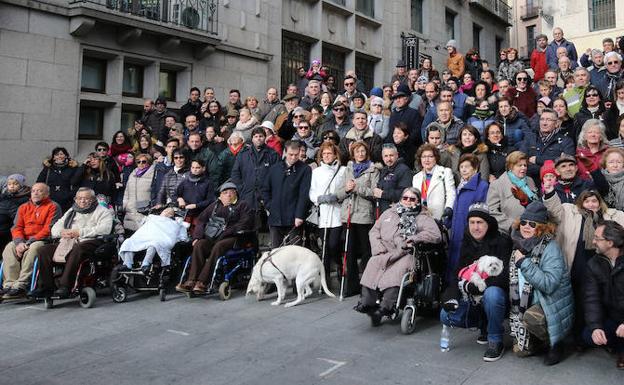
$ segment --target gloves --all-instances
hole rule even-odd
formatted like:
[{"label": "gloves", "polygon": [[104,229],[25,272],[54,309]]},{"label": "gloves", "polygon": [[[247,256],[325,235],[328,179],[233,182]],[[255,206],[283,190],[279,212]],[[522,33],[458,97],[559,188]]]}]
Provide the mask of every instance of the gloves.
[{"label": "gloves", "polygon": [[327,194],[325,195],[321,195],[317,198],[318,204],[329,204],[336,203],[338,200],[336,195],[334,194]]},{"label": "gloves", "polygon": [[472,295],[478,295],[483,294],[475,284],[471,282],[467,282],[464,287],[465,292],[466,292]]},{"label": "gloves", "polygon": [[445,207],[442,217],[445,218],[447,219],[445,220],[451,220],[453,216],[453,209],[449,207],[447,207],[446,209]]},{"label": "gloves", "polygon": [[520,204],[523,206],[527,206],[529,203],[529,199],[527,194],[519,188],[516,186],[512,186],[511,189],[512,194],[515,198],[519,200]]}]

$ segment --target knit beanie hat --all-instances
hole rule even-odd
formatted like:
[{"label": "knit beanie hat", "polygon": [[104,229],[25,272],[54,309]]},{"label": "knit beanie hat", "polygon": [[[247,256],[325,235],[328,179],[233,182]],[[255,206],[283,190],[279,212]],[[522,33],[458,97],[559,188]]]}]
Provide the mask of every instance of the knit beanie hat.
[{"label": "knit beanie hat", "polygon": [[469,206],[469,210],[467,218],[476,217],[478,217],[484,220],[489,223],[489,220],[492,218],[490,214],[488,205],[484,203],[475,203]]},{"label": "knit beanie hat", "polygon": [[456,40],[451,39],[451,40],[448,41],[445,47],[452,47],[457,49],[457,44]]},{"label": "knit beanie hat", "polygon": [[546,208],[541,201],[533,201],[528,205],[523,213],[520,218],[520,220],[527,220],[536,222],[541,223],[546,223],[548,219],[548,213]]},{"label": "knit beanie hat", "polygon": [[25,184],[25,176],[24,176],[21,174],[12,174],[7,177],[7,181],[9,180],[13,180],[17,182],[20,186],[24,186]]},{"label": "knit beanie hat", "polygon": [[543,165],[540,169],[540,180],[544,180],[543,179],[546,174],[552,174],[557,175],[555,167],[554,161],[550,160],[546,160]]}]

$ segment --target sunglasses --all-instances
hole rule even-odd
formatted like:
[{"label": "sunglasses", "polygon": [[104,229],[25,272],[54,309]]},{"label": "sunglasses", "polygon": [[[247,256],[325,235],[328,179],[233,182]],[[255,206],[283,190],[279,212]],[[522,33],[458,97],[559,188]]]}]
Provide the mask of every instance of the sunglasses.
[{"label": "sunglasses", "polygon": [[293,118],[304,118],[304,115],[293,115]]},{"label": "sunglasses", "polygon": [[172,158],[177,159],[185,159],[185,157],[183,156],[175,156]]},{"label": "sunglasses", "polygon": [[534,221],[522,220],[521,219],[520,224],[521,226],[525,226],[528,225],[532,228],[535,229],[537,226],[537,222]]},{"label": "sunglasses", "polygon": [[138,160],[137,159],[136,164],[146,164],[148,163],[147,160]]},{"label": "sunglasses", "polygon": [[303,129],[307,130],[311,128],[308,126],[300,126],[302,125],[298,126],[299,129]]},{"label": "sunglasses", "polygon": [[590,93],[586,94],[586,97],[596,97],[600,96],[596,93]]},{"label": "sunglasses", "polygon": [[403,196],[402,195],[401,200],[406,201],[412,202],[416,202],[418,198],[415,197]]},{"label": "sunglasses", "polygon": [[323,136],[323,140],[336,140],[337,138],[338,137],[332,136]]},{"label": "sunglasses", "polygon": [[99,152],[104,152],[108,150],[105,148],[97,148],[96,151]]},{"label": "sunglasses", "polygon": [[352,86],[356,83],[352,82],[348,82],[350,83],[344,83],[346,87],[347,86]]},{"label": "sunglasses", "polygon": [[611,61],[606,63],[608,64],[606,65],[612,65],[621,63],[618,61]]},{"label": "sunglasses", "polygon": [[529,79],[525,77],[521,77],[516,79],[518,81],[526,81]]},{"label": "sunglasses", "polygon": [[339,112],[343,112],[346,110],[343,108],[334,108],[333,111]]}]

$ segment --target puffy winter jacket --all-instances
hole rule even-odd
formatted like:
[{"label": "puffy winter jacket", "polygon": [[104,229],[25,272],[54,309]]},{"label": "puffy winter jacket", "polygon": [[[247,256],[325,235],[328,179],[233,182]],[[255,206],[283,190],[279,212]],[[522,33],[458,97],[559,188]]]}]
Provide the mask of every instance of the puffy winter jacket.
[{"label": "puffy winter jacket", "polygon": [[353,161],[350,161],[347,166],[345,174],[345,181],[355,180],[356,185],[354,190],[349,194],[346,193],[346,184],[337,187],[337,197],[342,203],[341,219],[343,223],[347,223],[348,214],[350,214],[352,223],[361,224],[371,224],[375,222],[373,195],[372,189],[378,184],[379,176],[379,168],[372,161],[368,168],[358,178],[354,178]]},{"label": "puffy winter jacket", "polygon": [[503,135],[508,139],[508,145],[512,148],[517,149],[524,138],[530,131],[528,121],[525,116],[514,107],[512,107],[511,113],[505,117],[501,116],[498,111],[495,117],[496,122],[500,124],[503,130]]},{"label": "puffy winter jacket", "polygon": [[215,200],[215,187],[211,183],[209,179],[204,175],[198,177],[189,174],[182,180],[176,189],[176,193],[173,199],[183,198],[186,204],[197,204],[196,208],[188,211],[190,216],[196,216],[211,203]]},{"label": "puffy winter jacket", "polygon": [[71,207],[73,203],[73,199],[81,180],[82,174],[77,162],[72,159],[65,165],[60,167],[53,164],[50,158],[43,161],[43,169],[40,173],[36,181],[38,183],[44,183],[48,185],[50,189],[50,198],[61,206],[61,210],[65,211]]},{"label": "puffy winter jacket", "polygon": [[27,202],[30,197],[30,187],[26,186],[22,186],[16,193],[9,193],[5,190],[0,195],[0,235],[10,234],[11,227],[14,225],[15,217],[17,213],[19,206]]},{"label": "puffy winter jacket", "polygon": [[13,241],[17,244],[23,242],[31,243],[36,240],[40,240],[50,236],[52,225],[60,218],[62,213],[59,205],[49,198],[45,198],[37,204],[29,201],[21,205],[18,210],[14,226],[11,231]]},{"label": "puffy winter jacket", "polygon": [[377,200],[379,203],[380,213],[389,208],[391,204],[399,202],[404,189],[411,186],[413,177],[412,172],[407,165],[406,165],[400,159],[391,167],[384,166],[380,171],[379,180],[376,187],[380,188],[383,192],[381,198]]}]

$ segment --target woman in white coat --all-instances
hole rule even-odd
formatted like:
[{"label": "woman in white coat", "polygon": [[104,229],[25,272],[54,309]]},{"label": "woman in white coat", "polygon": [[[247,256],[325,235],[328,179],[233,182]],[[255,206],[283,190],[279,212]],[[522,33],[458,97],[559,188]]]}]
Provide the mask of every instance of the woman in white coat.
[{"label": "woman in white coat", "polygon": [[341,214],[341,204],[338,199],[336,193],[338,187],[345,185],[345,167],[341,166],[339,158],[339,149],[332,141],[327,141],[322,143],[317,154],[319,167],[315,168],[312,173],[309,197],[313,204],[318,207],[317,214],[313,213],[312,215],[318,215],[318,221],[319,237],[324,240],[323,248],[324,254],[324,264],[327,278],[329,276],[332,260],[340,267],[340,242],[342,229]]},{"label": "woman in white coat", "polygon": [[421,197],[422,205],[428,209],[431,214],[436,220],[441,220],[443,216],[450,220],[452,216],[452,208],[455,202],[456,192],[454,178],[452,170],[439,165],[440,157],[440,152],[434,145],[426,143],[419,148],[416,154],[416,160],[421,164],[421,171],[416,174],[413,178],[412,186],[418,189],[421,193]]}]

